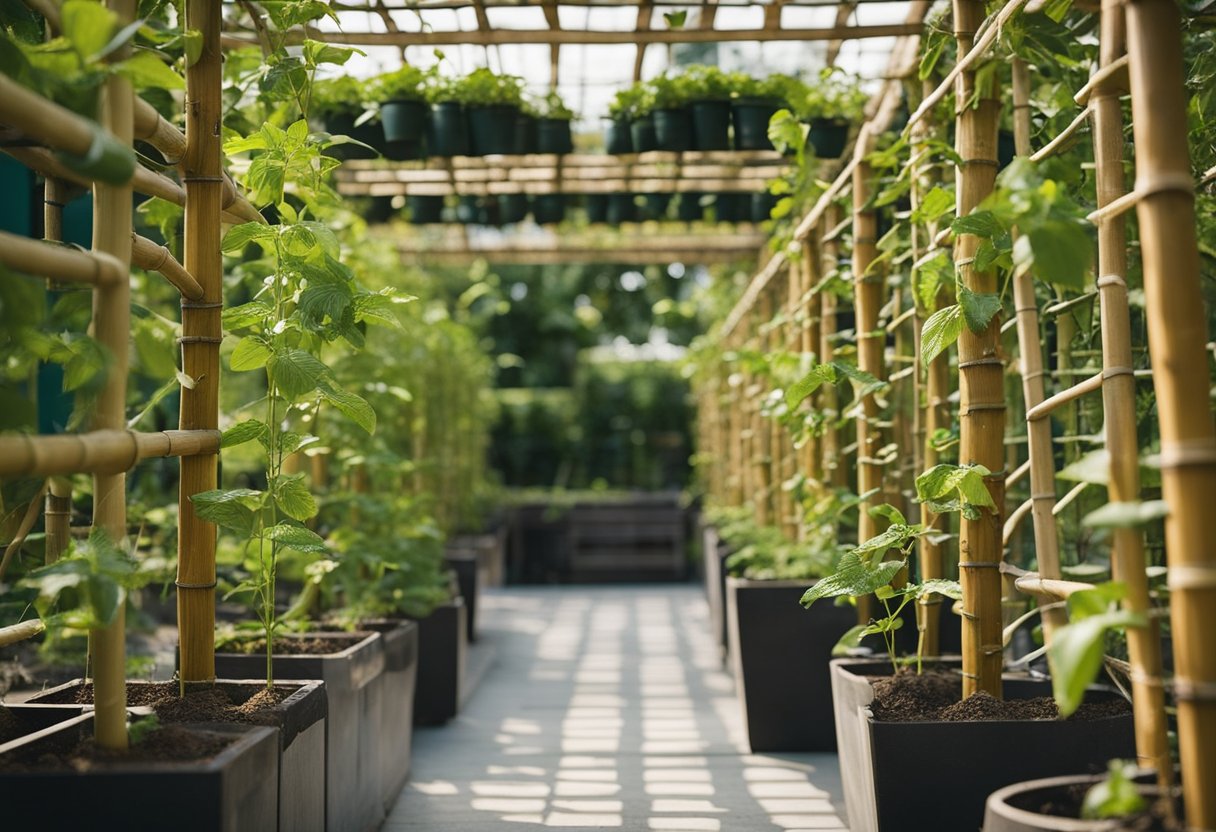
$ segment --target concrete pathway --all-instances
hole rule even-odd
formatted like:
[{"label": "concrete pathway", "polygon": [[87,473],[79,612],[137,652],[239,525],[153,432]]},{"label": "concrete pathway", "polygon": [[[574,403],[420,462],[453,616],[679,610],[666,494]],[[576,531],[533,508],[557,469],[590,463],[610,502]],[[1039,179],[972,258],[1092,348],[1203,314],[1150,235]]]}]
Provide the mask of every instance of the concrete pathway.
[{"label": "concrete pathway", "polygon": [[487,592],[479,608],[481,635],[495,647],[496,659],[459,717],[443,728],[416,730],[412,778],[383,827],[384,831],[431,830],[438,832],[595,828],[676,832],[845,829],[837,758],[831,754],[753,755],[748,750],[731,677],[721,666],[709,632],[707,607],[699,587],[688,585],[516,588]]}]

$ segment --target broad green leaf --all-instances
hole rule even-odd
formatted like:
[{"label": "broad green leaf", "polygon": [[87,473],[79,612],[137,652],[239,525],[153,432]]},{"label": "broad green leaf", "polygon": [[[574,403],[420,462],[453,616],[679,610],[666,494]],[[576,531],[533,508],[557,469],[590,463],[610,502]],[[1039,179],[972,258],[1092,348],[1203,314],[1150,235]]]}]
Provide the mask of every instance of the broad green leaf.
[{"label": "broad green leaf", "polygon": [[1135,528],[1164,517],[1169,514],[1169,506],[1164,500],[1151,500],[1151,501],[1111,502],[1086,515],[1082,521],[1082,525],[1090,527],[1121,528]]},{"label": "broad green leaf", "polygon": [[375,411],[366,400],[356,394],[341,389],[329,382],[324,382],[320,388],[320,393],[325,400],[357,424],[369,434],[374,433],[377,421]]},{"label": "broad green leaf", "polygon": [[1111,631],[1120,628],[1145,626],[1145,616],[1124,611],[1113,611],[1092,616],[1066,625],[1054,631],[1048,653],[1054,697],[1063,717],[1071,716],[1082,703],[1086,689],[1095,679],[1102,667],[1106,635]]},{"label": "broad green leaf", "polygon": [[844,634],[832,648],[832,657],[838,657],[847,656],[850,652],[859,648],[862,640],[865,636],[870,634],[868,626],[859,624],[852,627]]},{"label": "broad green leaf", "polygon": [[964,287],[959,287],[958,298],[965,322],[971,331],[978,334],[985,331],[994,317],[1001,311],[1001,303],[1000,296],[994,293],[975,293]]},{"label": "broad green leaf", "polygon": [[991,211],[979,210],[968,215],[956,218],[952,224],[952,230],[957,235],[969,234],[984,238],[992,238],[1004,229]]},{"label": "broad green leaf", "polygon": [[255,510],[261,507],[265,493],[250,489],[228,489],[203,492],[190,496],[196,516],[243,535],[252,533],[255,517]]},{"label": "broad green leaf", "polygon": [[860,555],[865,554],[883,554],[893,548],[904,548],[909,540],[920,535],[924,532],[924,527],[919,524],[893,524],[879,534],[859,544],[852,552]]},{"label": "broad green leaf", "polygon": [[955,198],[953,193],[939,186],[935,186],[926,194],[922,198],[916,210],[912,213],[911,221],[923,223],[935,221],[955,207]]},{"label": "broad green leaf", "polygon": [[185,90],[185,80],[150,51],[138,51],[131,57],[117,65],[117,70],[124,76],[128,78],[136,89],[144,89],[151,88],[169,90]]},{"label": "broad green leaf", "polygon": [[1051,284],[1079,289],[1083,289],[1092,261],[1092,243],[1088,234],[1078,223],[1061,220],[1050,220],[1029,230],[1026,235],[1033,253],[1035,272],[1039,278]]},{"label": "broad green leaf", "polygon": [[1066,466],[1058,472],[1057,477],[1066,480],[1101,485],[1109,484],[1110,470],[1110,461],[1109,452],[1104,448],[1088,452],[1080,458]]},{"label": "broad green leaf", "polygon": [[324,539],[312,531],[302,526],[281,523],[268,529],[266,533],[267,537],[289,548],[308,553],[323,553],[329,551]]},{"label": "broad green leaf", "polygon": [[254,370],[265,366],[272,355],[271,349],[264,340],[256,336],[248,336],[240,340],[229,358],[230,368],[235,372]]},{"label": "broad green leaf", "polygon": [[926,320],[922,330],[922,363],[927,366],[940,354],[957,341],[963,326],[963,318],[961,306],[956,304],[941,309],[934,313]]},{"label": "broad green leaf", "polygon": [[101,3],[94,0],[69,0],[63,4],[60,12],[62,33],[81,58],[89,59],[104,49],[117,27],[117,17]]},{"label": "broad green leaf", "polygon": [[289,401],[293,401],[304,395],[315,391],[327,372],[327,368],[312,354],[300,349],[284,349],[273,352],[267,364],[267,370],[281,394]]},{"label": "broad green leaf", "polygon": [[340,321],[352,302],[352,290],[348,283],[331,280],[320,282],[310,280],[309,286],[300,293],[298,308],[300,313],[307,318],[319,324],[327,317],[332,321]]},{"label": "broad green leaf", "polygon": [[793,409],[825,383],[833,383],[836,379],[836,373],[832,364],[820,364],[813,368],[800,380],[789,386],[785,392],[785,401],[788,407]]},{"label": "broad green leaf", "polygon": [[256,300],[223,310],[222,315],[222,325],[227,330],[236,330],[254,326],[263,322],[272,311],[271,307],[265,302],[261,300]]},{"label": "broad green leaf", "polygon": [[233,447],[251,441],[259,439],[268,433],[268,429],[265,423],[257,420],[247,420],[234,425],[223,432],[221,440],[221,448]]},{"label": "broad green leaf", "polygon": [[1094,585],[1090,588],[1071,593],[1066,602],[1069,620],[1074,622],[1113,610],[1127,595],[1127,586],[1123,582],[1107,581]]},{"label": "broad green leaf", "polygon": [[1082,802],[1081,815],[1082,819],[1095,820],[1111,818],[1128,818],[1146,810],[1148,805],[1135,780],[1138,770],[1135,763],[1118,760],[1109,761],[1107,776],[1088,790]]},{"label": "broad green leaf", "polygon": [[318,510],[316,502],[305,483],[303,474],[295,475],[281,475],[275,479],[272,490],[277,504],[286,515],[301,522],[315,516]]},{"label": "broad green leaf", "polygon": [[864,596],[872,593],[880,587],[888,584],[905,566],[907,562],[901,560],[881,561],[873,565],[855,551],[844,554],[836,572],[822,579],[804,593],[800,602],[804,607],[808,607],[817,600],[829,597],[852,596]]},{"label": "broad green leaf", "polygon": [[921,597],[932,594],[938,594],[956,600],[962,600],[961,582],[944,579],[931,579],[925,581],[917,587],[917,596]]},{"label": "broad green leaf", "polygon": [[256,222],[248,222],[232,227],[225,235],[221,243],[223,252],[238,252],[251,242],[266,243],[273,243],[276,236],[276,230],[271,226]]},{"label": "broad green leaf", "polygon": [[892,505],[888,503],[884,503],[867,509],[869,515],[876,518],[883,518],[894,524],[903,525],[907,524],[906,519],[902,512]]}]

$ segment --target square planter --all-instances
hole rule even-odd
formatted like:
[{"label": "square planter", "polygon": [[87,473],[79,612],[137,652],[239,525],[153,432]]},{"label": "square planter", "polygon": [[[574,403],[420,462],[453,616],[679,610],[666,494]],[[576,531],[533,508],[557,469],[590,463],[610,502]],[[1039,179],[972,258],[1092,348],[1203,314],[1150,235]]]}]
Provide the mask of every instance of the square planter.
[{"label": "square planter", "polygon": [[[890,663],[882,659],[835,659],[831,664],[841,771],[848,772],[844,785],[849,828],[854,832],[896,832],[926,829],[978,829],[983,821],[985,802],[991,792],[1017,781],[1104,770],[1110,758],[1135,756],[1131,713],[1088,720],[1001,720],[970,722],[921,721],[913,722],[876,722],[869,706],[873,699],[872,676],[890,676]],[[1006,699],[1051,695],[1049,681],[1008,674],[1003,685]],[[1094,699],[1111,695],[1094,690]]]},{"label": "square planter", "polygon": [[[274,655],[273,663],[275,679],[320,680],[324,682],[328,700],[328,717],[326,725],[325,790],[325,828],[331,832],[365,832],[378,826],[384,817],[380,778],[380,737],[383,688],[381,678],[385,663],[383,644],[380,633],[354,633],[358,640],[351,645],[352,633],[310,633],[305,636],[281,636],[287,638],[321,639],[335,642],[335,652],[316,655]],[[219,676],[247,678],[265,674],[265,655],[216,653],[216,671]]]},{"label": "square planter", "polygon": [[[328,706],[325,688],[320,682],[289,683],[276,683],[277,688],[292,691],[288,697],[266,713],[279,729],[278,740],[278,829],[282,832],[293,830],[323,830],[325,781],[325,729]],[[31,698],[32,707],[79,713],[83,710],[91,713],[92,705],[78,705],[81,688],[88,683],[79,679],[47,690]],[[264,681],[250,680],[218,680],[215,685],[226,690],[234,701],[243,701],[264,688]],[[128,691],[157,684],[139,681],[127,681]],[[133,710],[146,710],[137,706]]]},{"label": "square planter", "polygon": [[[160,830],[166,828],[188,832],[255,832],[275,828],[278,809],[278,728],[229,724],[190,725],[189,731],[232,737],[233,741],[210,759],[193,762],[126,762],[100,763],[87,771],[20,771],[0,773],[0,798],[4,807],[5,828]],[[93,716],[87,712],[0,747],[0,761],[15,758],[36,759],[45,754],[66,752],[92,734]]]},{"label": "square planter", "polygon": [[449,549],[445,554],[445,565],[455,573],[461,597],[463,598],[466,617],[466,630],[468,642],[472,642],[477,640],[476,625],[477,598],[479,586],[477,554],[459,550]]},{"label": "square planter", "polygon": [[462,599],[458,597],[438,607],[428,617],[417,619],[419,635],[418,679],[414,705],[414,723],[420,725],[437,725],[445,723],[458,714],[467,657],[467,617]]},{"label": "square planter", "polygon": [[829,667],[833,647],[857,619],[853,608],[824,603],[805,609],[798,603],[810,582],[804,581],[759,581],[728,577],[726,581],[729,643],[738,694],[743,710],[750,746],[753,752],[799,751],[834,751],[835,737],[832,721],[832,697]]},{"label": "square planter", "polygon": [[0,705],[15,721],[16,736],[0,735],[0,747],[26,738],[33,734],[53,727],[81,715],[84,711],[78,706],[68,706],[22,703],[24,704]]},{"label": "square planter", "polygon": [[411,749],[414,705],[418,666],[418,623],[406,620],[376,620],[361,622],[360,627],[381,633],[385,659],[383,677],[382,715],[380,737],[382,794],[386,813],[390,811],[408,780],[412,759]]}]

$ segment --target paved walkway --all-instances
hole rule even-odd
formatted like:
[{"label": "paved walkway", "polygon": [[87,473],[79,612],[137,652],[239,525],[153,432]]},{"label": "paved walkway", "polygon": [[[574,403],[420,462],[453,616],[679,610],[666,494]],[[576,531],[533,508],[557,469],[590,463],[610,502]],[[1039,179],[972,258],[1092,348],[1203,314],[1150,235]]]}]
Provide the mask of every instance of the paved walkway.
[{"label": "paved walkway", "polygon": [[496,647],[496,659],[460,716],[446,727],[416,731],[412,778],[383,827],[383,831],[486,832],[502,830],[607,828],[675,832],[844,829],[839,773],[835,754],[752,755],[748,750],[730,675],[720,665],[709,633],[707,608],[698,586],[662,586],[515,588],[487,593],[479,608],[481,635]]}]

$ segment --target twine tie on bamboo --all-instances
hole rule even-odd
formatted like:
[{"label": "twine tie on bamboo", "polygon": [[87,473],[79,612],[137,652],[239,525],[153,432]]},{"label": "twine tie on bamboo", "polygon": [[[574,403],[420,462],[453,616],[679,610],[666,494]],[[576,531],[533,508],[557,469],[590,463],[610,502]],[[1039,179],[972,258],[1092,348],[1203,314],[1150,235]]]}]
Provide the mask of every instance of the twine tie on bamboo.
[{"label": "twine tie on bamboo", "polygon": [[1162,441],[1161,450],[1159,456],[1159,468],[1164,469],[1173,469],[1194,466],[1204,466],[1216,464],[1216,438],[1210,437],[1204,437],[1188,440]]},{"label": "twine tie on bamboo", "polygon": [[1190,589],[1203,590],[1216,590],[1216,565],[1206,564],[1171,565],[1167,574],[1167,585],[1172,590],[1186,590]]},{"label": "twine tie on bamboo", "polygon": [[1216,702],[1216,683],[1181,678],[1176,676],[1173,681],[1172,685],[1176,699],[1189,702],[1202,702],[1207,703]]}]

